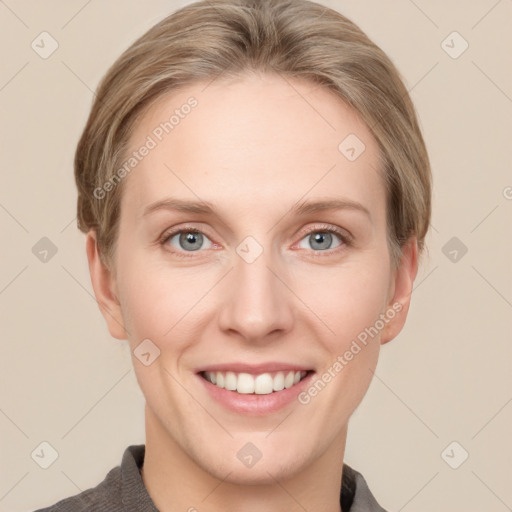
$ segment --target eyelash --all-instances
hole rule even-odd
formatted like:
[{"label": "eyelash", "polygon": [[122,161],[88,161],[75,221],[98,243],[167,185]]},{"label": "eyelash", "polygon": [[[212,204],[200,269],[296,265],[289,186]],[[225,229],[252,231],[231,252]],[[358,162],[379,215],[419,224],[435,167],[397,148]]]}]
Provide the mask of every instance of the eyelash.
[{"label": "eyelash", "polygon": [[[318,251],[311,251],[314,253],[314,257],[323,257],[331,255],[335,252],[342,250],[346,247],[352,246],[352,238],[339,230],[328,225],[319,225],[307,231],[300,240],[313,233],[332,233],[338,236],[343,244],[333,249],[322,250]],[[209,238],[204,232],[196,228],[186,226],[178,229],[165,232],[158,241],[160,245],[164,245],[177,234],[184,233],[199,233]],[[194,251],[177,251],[173,250],[171,252],[179,257],[186,258],[194,257]],[[191,254],[186,254],[188,252]]]}]

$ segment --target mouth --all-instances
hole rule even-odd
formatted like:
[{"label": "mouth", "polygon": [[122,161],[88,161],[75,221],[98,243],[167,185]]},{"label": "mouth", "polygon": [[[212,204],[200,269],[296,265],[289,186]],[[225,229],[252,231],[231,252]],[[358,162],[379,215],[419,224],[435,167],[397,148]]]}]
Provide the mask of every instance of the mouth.
[{"label": "mouth", "polygon": [[242,395],[267,395],[276,393],[293,387],[309,376],[314,370],[288,370],[284,371],[265,372],[257,374],[253,374],[244,372],[224,371],[202,371],[198,374],[204,379],[218,388],[224,389]]},{"label": "mouth", "polygon": [[227,362],[212,364],[194,369],[198,383],[208,397],[228,411],[232,413],[257,416],[263,416],[273,414],[299,403],[297,399],[300,393],[310,386],[316,372],[310,366],[282,361],[270,361],[250,364],[242,361]]}]

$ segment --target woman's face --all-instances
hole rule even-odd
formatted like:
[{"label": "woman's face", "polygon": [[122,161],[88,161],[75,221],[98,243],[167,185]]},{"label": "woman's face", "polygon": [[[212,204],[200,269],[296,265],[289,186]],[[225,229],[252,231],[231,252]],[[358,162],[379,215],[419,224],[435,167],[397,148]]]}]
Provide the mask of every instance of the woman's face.
[{"label": "woman's face", "polygon": [[[246,75],[242,79],[198,84],[164,97],[138,121],[130,141],[130,155],[137,150],[137,163],[125,178],[112,291],[121,304],[105,299],[111,312],[105,316],[112,336],[129,339],[136,375],[147,402],[147,435],[187,456],[196,466],[219,478],[239,482],[261,482],[293,474],[326,457],[343,453],[347,422],[367,391],[377,362],[380,345],[395,336],[403,326],[416,269],[415,244],[409,250],[410,260],[397,272],[392,270],[386,238],[385,188],[379,165],[377,144],[356,113],[325,89],[307,82],[267,75]],[[281,391],[268,391],[291,383],[290,371],[308,372],[303,380]],[[214,373],[213,379],[237,390],[223,389],[205,379],[205,369]]]}]

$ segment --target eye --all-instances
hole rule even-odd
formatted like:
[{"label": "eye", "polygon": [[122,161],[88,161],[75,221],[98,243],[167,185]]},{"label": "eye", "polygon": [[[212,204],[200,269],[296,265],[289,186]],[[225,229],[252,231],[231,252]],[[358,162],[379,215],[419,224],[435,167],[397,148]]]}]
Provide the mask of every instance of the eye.
[{"label": "eye", "polygon": [[[317,227],[317,226],[309,231],[309,233],[300,241],[298,247],[306,249],[313,249],[314,252],[326,251],[337,248],[343,245],[349,245],[350,240],[347,236],[341,233],[338,229],[328,226]],[[336,242],[335,238],[338,238],[338,244],[333,247],[333,243]]]},{"label": "eye", "polygon": [[174,252],[181,256],[183,252],[193,252],[201,250],[199,249],[211,248],[213,244],[206,235],[199,230],[194,228],[186,228],[170,232],[165,233],[160,241],[161,245],[170,245],[175,249]]},{"label": "eye", "polygon": [[[171,252],[180,257],[193,257],[193,253],[204,249],[208,249],[220,247],[212,242],[203,232],[196,228],[191,227],[189,228],[185,227],[164,233],[159,241],[162,246],[170,245],[172,247]],[[305,237],[300,240],[298,247],[302,249],[311,249],[318,256],[325,251],[329,256],[335,249],[342,250],[344,246],[351,246],[351,239],[349,235],[345,234],[338,229],[328,225],[323,226],[316,226],[310,229]],[[332,247],[338,238],[338,243]]]}]

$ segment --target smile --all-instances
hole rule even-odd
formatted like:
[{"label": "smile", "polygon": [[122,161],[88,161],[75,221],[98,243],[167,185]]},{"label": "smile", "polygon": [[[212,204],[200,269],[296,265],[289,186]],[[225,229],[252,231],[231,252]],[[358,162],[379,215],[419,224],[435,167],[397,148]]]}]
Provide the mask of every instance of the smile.
[{"label": "smile", "polygon": [[223,372],[219,371],[213,372],[205,371],[200,373],[201,376],[216,387],[232,391],[241,394],[269,394],[291,388],[293,386],[298,383],[308,375],[309,371],[286,371],[268,372],[255,375],[248,373],[238,373],[230,371]]}]

